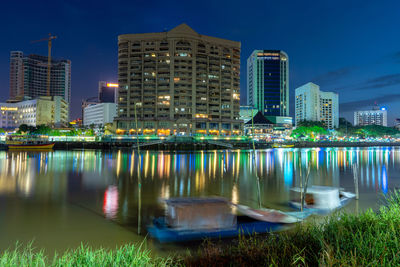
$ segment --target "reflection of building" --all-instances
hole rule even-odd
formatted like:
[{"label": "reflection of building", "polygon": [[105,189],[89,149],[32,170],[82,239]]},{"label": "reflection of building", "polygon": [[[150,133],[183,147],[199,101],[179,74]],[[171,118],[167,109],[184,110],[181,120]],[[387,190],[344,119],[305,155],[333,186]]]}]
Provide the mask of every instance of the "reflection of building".
[{"label": "reflection of building", "polygon": [[117,103],[118,84],[114,83],[104,82],[106,81],[100,81],[99,84],[98,91],[98,95],[99,93],[98,99],[100,103]]},{"label": "reflection of building", "polygon": [[295,108],[295,117],[296,125],[301,121],[320,121],[324,123],[330,129],[337,128],[339,125],[339,105],[338,94],[331,92],[326,92],[320,91],[319,86],[315,84],[310,82],[296,89]]},{"label": "reflection of building", "polygon": [[107,123],[112,123],[117,113],[117,104],[113,103],[96,103],[98,104],[93,104],[88,106],[84,108],[83,121],[84,126],[88,126],[93,124],[97,126],[103,126]]},{"label": "reflection of building", "polygon": [[376,107],[372,110],[362,111],[358,111],[354,112],[354,125],[364,126],[367,125],[376,125],[387,126],[387,112],[386,108],[380,108],[380,109]]},{"label": "reflection of building", "polygon": [[[47,68],[48,60],[47,56],[33,55],[24,56],[22,51],[12,51],[10,57],[10,99],[21,98],[27,96],[33,98],[41,96],[47,96]],[[60,96],[68,103],[70,103],[71,91],[71,62],[68,60],[58,60],[52,59],[51,65],[50,88],[50,96]]]},{"label": "reflection of building", "polygon": [[9,103],[0,103],[0,128],[16,128],[23,123],[31,126],[35,126],[43,124],[50,125],[63,126],[68,123],[68,114],[69,106],[67,102],[59,96],[53,97],[42,97],[32,100],[27,100],[19,102]]},{"label": "reflection of building", "polygon": [[[174,134],[240,134],[242,124],[239,118],[240,46],[239,42],[201,35],[185,24],[181,24],[168,32],[120,35],[118,44],[119,86],[118,118],[116,120],[117,132],[125,132],[129,129],[131,133],[139,129],[142,133],[167,135]],[[135,126],[135,109],[139,124]]]},{"label": "reflection of building", "polygon": [[248,105],[255,107],[266,116],[279,116],[289,116],[289,60],[288,56],[284,51],[278,50],[254,50],[247,61],[247,89]]}]

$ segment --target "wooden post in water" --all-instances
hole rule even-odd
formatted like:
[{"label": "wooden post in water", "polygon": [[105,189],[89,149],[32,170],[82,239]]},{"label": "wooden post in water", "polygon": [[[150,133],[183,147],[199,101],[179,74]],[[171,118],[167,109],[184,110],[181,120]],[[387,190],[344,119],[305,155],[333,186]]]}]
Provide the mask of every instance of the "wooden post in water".
[{"label": "wooden post in water", "polygon": [[300,195],[301,211],[303,211],[303,204],[302,206],[303,200],[303,186],[302,171],[301,160],[301,156],[300,158],[300,167],[299,171],[300,181]]},{"label": "wooden post in water", "polygon": [[359,188],[358,181],[358,171],[357,164],[355,163],[353,163],[353,173],[355,189],[355,196],[356,194],[355,199],[358,200],[359,198],[359,190],[358,186]]},{"label": "wooden post in water", "polygon": [[259,208],[261,208],[261,199],[260,184],[260,180],[258,176],[258,169],[256,163],[256,157],[255,153],[256,153],[255,149],[254,134],[254,122],[253,117],[254,119],[253,112],[253,107],[251,111],[252,121],[252,138],[253,154],[252,152],[253,160],[253,165],[255,168],[255,170],[257,182],[258,196]]},{"label": "wooden post in water", "polygon": [[134,108],[135,116],[136,136],[137,142],[138,158],[138,162],[139,166],[138,167],[138,234],[142,233],[141,232],[141,168],[140,163],[141,165],[140,152],[139,140],[138,129],[138,124],[136,107],[136,103],[135,102]]},{"label": "wooden post in water", "polygon": [[309,163],[306,176],[304,186],[304,191],[302,195],[301,204],[301,211],[303,211],[305,202],[305,200],[307,192],[308,183],[311,169],[311,164]]}]

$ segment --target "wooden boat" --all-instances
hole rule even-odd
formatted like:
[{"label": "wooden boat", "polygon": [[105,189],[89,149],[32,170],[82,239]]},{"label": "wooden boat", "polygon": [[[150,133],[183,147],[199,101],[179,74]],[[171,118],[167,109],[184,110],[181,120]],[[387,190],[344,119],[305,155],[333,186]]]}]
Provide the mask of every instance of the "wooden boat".
[{"label": "wooden boat", "polygon": [[55,144],[53,143],[31,143],[27,142],[29,143],[16,144],[12,144],[8,145],[8,149],[15,150],[46,150],[53,149],[53,148]]},{"label": "wooden boat", "polygon": [[273,143],[272,146],[272,148],[293,148],[294,146],[294,144],[290,144],[278,143]]},{"label": "wooden boat", "polygon": [[[307,189],[304,204],[304,209],[314,213],[321,214],[326,214],[343,207],[349,203],[351,199],[355,197],[355,194],[348,192],[343,191],[338,189],[338,188],[326,186],[312,186]],[[300,195],[301,189],[298,187],[291,189],[291,199],[290,204],[293,208],[301,210],[301,204]]]},{"label": "wooden boat", "polygon": [[247,216],[257,220],[273,223],[278,223],[289,224],[296,223],[302,221],[306,218],[313,213],[308,211],[298,212],[285,212],[277,210],[271,209],[254,209],[247,206],[241,205],[237,205],[233,204],[237,209],[241,213]]},{"label": "wooden boat", "polygon": [[206,238],[221,238],[236,237],[239,235],[250,235],[256,233],[263,233],[285,229],[288,225],[302,220],[291,215],[280,213],[274,210],[255,210],[242,205],[235,205],[244,216],[238,216],[232,213],[230,202],[222,198],[172,198],[164,201],[167,205],[166,216],[154,219],[152,225],[148,227],[148,231],[151,236],[161,242],[179,242],[195,240],[200,240]]},{"label": "wooden boat", "polygon": [[236,237],[240,235],[250,235],[256,233],[263,233],[280,230],[284,229],[285,225],[278,223],[271,223],[258,220],[245,216],[237,216],[237,223],[233,226],[228,228],[202,229],[176,229],[169,226],[164,217],[154,219],[152,226],[148,227],[149,235],[163,243],[168,242],[181,242],[197,240],[201,240],[207,238],[223,238]]}]

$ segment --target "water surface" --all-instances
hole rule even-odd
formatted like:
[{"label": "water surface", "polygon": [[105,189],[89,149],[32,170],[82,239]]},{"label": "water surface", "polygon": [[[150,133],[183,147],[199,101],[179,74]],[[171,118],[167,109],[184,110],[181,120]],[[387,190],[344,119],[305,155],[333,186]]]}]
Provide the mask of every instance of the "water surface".
[{"label": "water surface", "polygon": [[[257,150],[255,157],[251,150],[182,152],[138,151],[87,151],[22,152],[0,151],[0,250],[10,247],[17,241],[26,242],[33,240],[36,247],[44,248],[51,252],[55,250],[62,251],[69,248],[75,248],[82,242],[98,247],[112,248],[130,242],[141,242],[146,235],[146,227],[155,217],[164,215],[164,206],[158,199],[173,197],[208,196],[224,196],[233,202],[256,207],[260,206],[288,210],[289,188],[299,185],[300,173],[304,176],[310,167],[310,185],[323,185],[341,187],[349,191],[354,191],[353,167],[358,168],[359,180],[360,200],[351,202],[345,209],[350,212],[357,212],[370,208],[377,208],[383,195],[400,185],[400,149],[392,147],[374,147],[370,148],[322,148]],[[146,237],[148,246],[160,253],[174,249],[174,246],[162,246]]]}]

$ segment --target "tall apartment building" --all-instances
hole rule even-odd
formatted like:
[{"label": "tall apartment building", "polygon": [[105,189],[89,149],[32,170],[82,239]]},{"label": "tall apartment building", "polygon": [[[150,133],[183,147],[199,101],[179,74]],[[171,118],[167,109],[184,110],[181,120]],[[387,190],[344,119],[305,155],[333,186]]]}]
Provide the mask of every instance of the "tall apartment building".
[{"label": "tall apartment building", "polygon": [[[18,98],[21,99],[25,96],[36,98],[40,96],[47,96],[47,71],[48,57],[37,55],[30,55],[26,56],[20,51],[12,51],[10,55],[10,99],[14,99]],[[70,104],[71,92],[71,62],[68,60],[52,60],[51,68],[50,87],[50,96],[60,96]]]},{"label": "tall apartment building", "polygon": [[[243,122],[239,121],[240,77],[240,42],[211,37],[199,34],[184,23],[169,31],[158,33],[130,34],[120,35],[118,39],[118,81],[119,85],[118,118],[116,118],[116,127],[121,131],[128,131],[133,132],[137,129],[144,134],[182,135],[197,134],[241,134]],[[135,124],[135,104],[138,124]]]},{"label": "tall apartment building", "polygon": [[117,103],[118,85],[119,84],[104,81],[100,81],[99,83],[98,90],[98,99],[100,103]]},{"label": "tall apartment building", "polygon": [[354,124],[355,126],[376,125],[387,126],[387,112],[386,108],[380,108],[376,107],[371,110],[362,111],[358,111],[354,112]]},{"label": "tall apartment building", "polygon": [[248,105],[257,108],[263,115],[268,117],[273,116],[289,116],[289,60],[288,56],[284,51],[276,50],[254,50],[247,60],[247,97]]},{"label": "tall apartment building", "polygon": [[310,82],[300,87],[295,90],[295,117],[296,125],[301,121],[307,120],[310,121],[319,121],[323,122],[330,129],[337,128],[339,125],[339,101],[338,94],[333,92],[326,92],[320,91],[320,87],[315,84]]}]

